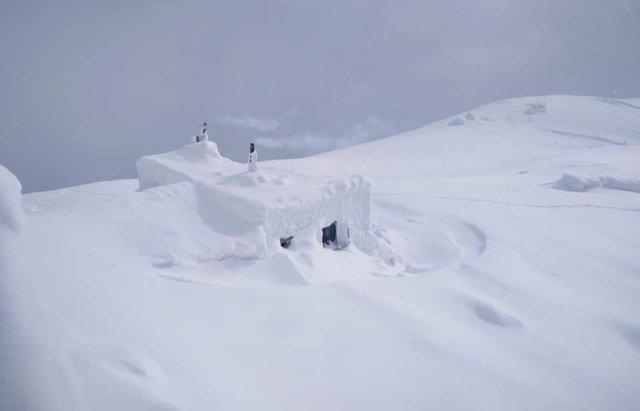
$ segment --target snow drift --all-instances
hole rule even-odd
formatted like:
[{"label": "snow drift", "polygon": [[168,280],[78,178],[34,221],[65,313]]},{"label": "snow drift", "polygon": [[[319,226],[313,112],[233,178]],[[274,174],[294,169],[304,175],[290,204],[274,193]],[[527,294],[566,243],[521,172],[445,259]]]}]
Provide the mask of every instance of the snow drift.
[{"label": "snow drift", "polygon": [[[259,163],[259,173],[245,173],[246,166],[223,159],[211,141],[138,161],[139,179],[103,182],[22,196],[14,177],[1,174],[0,281],[2,372],[0,409],[185,410],[387,410],[640,409],[640,309],[639,204],[635,184],[640,178],[640,100],[566,96],[540,96],[495,102],[397,136],[302,159]],[[372,253],[353,246],[337,252],[322,247],[317,226],[350,208],[367,215],[361,218],[376,245]],[[288,250],[280,247],[277,236],[290,232],[289,222],[298,233]],[[562,175],[563,184],[584,192],[549,188]],[[41,304],[46,316],[34,314],[34,304]],[[456,117],[463,125],[447,126]]]},{"label": "snow drift", "polygon": [[18,231],[23,221],[24,215],[21,206],[22,195],[21,192],[22,188],[20,183],[16,177],[8,170],[4,166],[0,165],[0,229]]},{"label": "snow drift", "polygon": [[562,190],[583,192],[598,187],[640,193],[640,179],[622,178],[610,176],[599,176],[597,177],[581,176],[565,173],[562,177],[553,183],[553,187]]},{"label": "snow drift", "polygon": [[21,185],[17,178],[0,164],[0,357],[2,364],[0,368],[0,409],[33,411],[46,410],[56,411],[85,409],[82,401],[76,394],[76,386],[62,347],[65,337],[57,327],[53,326],[42,308],[41,295],[36,290],[34,275],[29,266],[29,254],[22,245],[23,229],[25,216],[22,207]]}]

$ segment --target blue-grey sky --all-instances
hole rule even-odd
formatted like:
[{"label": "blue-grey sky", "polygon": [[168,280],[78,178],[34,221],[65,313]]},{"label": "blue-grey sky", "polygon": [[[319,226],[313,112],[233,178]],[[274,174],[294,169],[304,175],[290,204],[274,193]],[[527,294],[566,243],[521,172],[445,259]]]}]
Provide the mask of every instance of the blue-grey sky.
[{"label": "blue-grey sky", "polygon": [[581,94],[625,97],[640,96],[640,0],[459,0],[437,1],[292,0],[214,1],[162,0],[66,1],[0,0],[0,162],[18,175],[27,193],[100,180],[135,177],[135,160],[141,155],[171,150],[187,142],[204,120],[209,122],[209,132],[226,156],[243,161],[249,140],[257,141],[262,158],[298,156],[397,133],[496,99],[539,94]]}]

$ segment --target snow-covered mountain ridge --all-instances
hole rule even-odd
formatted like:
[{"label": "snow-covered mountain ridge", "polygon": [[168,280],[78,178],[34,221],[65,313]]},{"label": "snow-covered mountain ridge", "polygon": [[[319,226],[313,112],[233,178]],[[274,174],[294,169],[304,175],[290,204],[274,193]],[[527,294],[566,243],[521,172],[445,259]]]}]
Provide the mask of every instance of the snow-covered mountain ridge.
[{"label": "snow-covered mountain ridge", "polygon": [[105,182],[21,196],[18,182],[5,168],[0,170],[0,266],[3,311],[12,313],[3,323],[1,347],[6,356],[23,346],[2,374],[0,405],[25,403],[21,392],[33,392],[31,409],[153,410],[266,409],[381,409],[637,409],[640,405],[640,252],[640,100],[566,96],[540,96],[499,101],[393,137],[306,158],[259,163],[260,170],[276,170],[283,183],[300,175],[323,179],[361,175],[372,181],[372,231],[385,253],[365,253],[353,246],[337,252],[322,248],[313,229],[298,234],[289,250],[262,238],[235,235],[212,214],[204,220],[197,186],[187,181],[139,190],[137,179]]}]

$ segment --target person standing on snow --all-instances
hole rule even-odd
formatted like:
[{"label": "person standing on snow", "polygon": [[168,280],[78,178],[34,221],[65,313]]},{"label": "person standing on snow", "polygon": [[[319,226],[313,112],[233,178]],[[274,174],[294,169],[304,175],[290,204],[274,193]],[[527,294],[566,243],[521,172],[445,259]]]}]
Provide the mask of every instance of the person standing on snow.
[{"label": "person standing on snow", "polygon": [[258,156],[254,143],[250,143],[250,151],[248,159],[248,171],[251,172],[257,172],[257,166]]},{"label": "person standing on snow", "polygon": [[208,141],[208,136],[206,131],[207,127],[207,124],[206,121],[203,125],[202,131],[195,136],[195,141],[198,142]]},{"label": "person standing on snow", "polygon": [[199,141],[208,141],[207,127],[207,123],[205,122],[203,125],[202,132]]}]

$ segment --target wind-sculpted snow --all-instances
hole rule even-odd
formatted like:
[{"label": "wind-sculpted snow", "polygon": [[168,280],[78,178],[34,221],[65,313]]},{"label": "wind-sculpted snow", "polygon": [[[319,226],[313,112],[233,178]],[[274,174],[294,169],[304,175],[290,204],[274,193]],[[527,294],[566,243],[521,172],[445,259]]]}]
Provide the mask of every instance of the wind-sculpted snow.
[{"label": "wind-sculpted snow", "polygon": [[39,279],[30,267],[31,255],[23,245],[24,217],[22,206],[21,184],[12,173],[0,164],[0,410],[19,410],[30,411],[49,410],[54,411],[85,410],[85,404],[78,395],[78,387],[68,363],[64,346],[65,335],[53,325],[43,309],[46,305],[41,301],[42,294],[36,291],[39,287]]},{"label": "wind-sculpted snow", "polygon": [[[53,401],[32,409],[155,410],[424,410],[639,409],[640,343],[639,212],[640,100],[566,96],[539,96],[498,101],[397,136],[302,159],[262,162],[257,173],[246,173],[246,165],[225,160],[207,143],[193,144],[171,153],[143,158],[138,164],[140,180],[106,182],[26,195],[22,201],[26,216],[20,230],[1,229],[12,250],[0,256],[1,314],[11,312],[13,332],[0,331],[0,342],[13,341],[3,346],[1,400],[15,392],[15,370],[38,370],[23,388]],[[351,213],[348,218],[370,227],[366,239],[336,252],[322,246],[322,224]],[[28,311],[39,302],[58,327]],[[288,249],[282,248],[278,236],[296,232]],[[50,374],[56,363],[73,373]],[[463,127],[446,126],[454,117],[463,120]],[[56,398],[75,398],[56,409]],[[552,189],[560,176],[564,189]]]},{"label": "wind-sculpted snow", "polygon": [[624,178],[609,176],[601,176],[595,177],[585,176],[581,176],[565,173],[562,177],[553,183],[553,187],[561,190],[574,191],[587,191],[599,187],[610,189],[640,193],[640,179]]},{"label": "wind-sculpted snow", "polygon": [[17,178],[8,170],[4,166],[0,165],[0,230],[10,230],[17,231],[20,227],[24,218],[21,204],[21,185]]},{"label": "wind-sculpted snow", "polygon": [[562,177],[553,183],[554,188],[570,191],[586,191],[596,187],[600,186],[600,182],[598,178],[592,177],[584,177],[576,176],[569,174],[564,173]]},{"label": "wind-sculpted snow", "polygon": [[179,405],[180,400],[179,395],[175,393],[171,382],[159,365],[145,353],[129,347],[82,342],[77,344],[72,354],[71,358],[77,374],[82,378],[82,395],[88,406],[88,410],[97,411],[176,411],[184,409]]},{"label": "wind-sculpted snow", "polygon": [[449,126],[461,126],[465,124],[465,120],[463,118],[459,117],[455,117],[446,124]]},{"label": "wind-sculpted snow", "polygon": [[600,183],[602,187],[617,190],[628,191],[638,193],[640,193],[640,179],[621,178],[609,176],[600,176],[598,178]]}]

